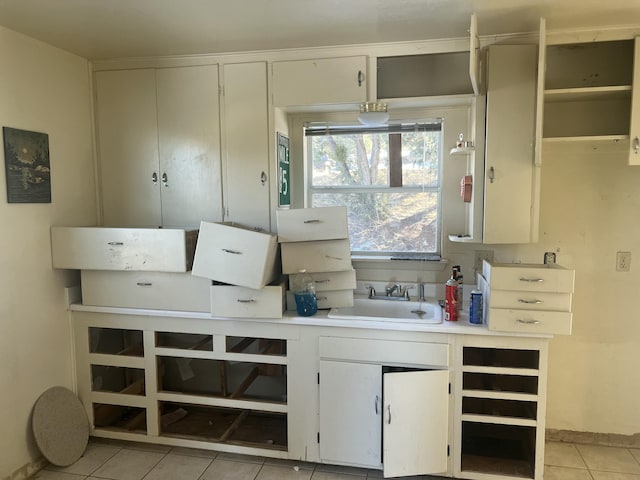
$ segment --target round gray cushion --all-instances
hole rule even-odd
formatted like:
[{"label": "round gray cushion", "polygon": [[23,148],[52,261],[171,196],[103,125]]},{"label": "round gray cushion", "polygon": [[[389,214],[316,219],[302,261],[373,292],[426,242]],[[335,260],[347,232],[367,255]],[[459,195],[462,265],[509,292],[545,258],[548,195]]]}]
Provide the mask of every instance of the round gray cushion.
[{"label": "round gray cushion", "polygon": [[41,395],[35,403],[32,419],[32,427],[36,443],[45,458],[52,464],[58,466],[67,466],[72,464],[81,457],[87,446],[89,434],[89,424],[83,405],[73,392],[63,387],[52,387]]}]

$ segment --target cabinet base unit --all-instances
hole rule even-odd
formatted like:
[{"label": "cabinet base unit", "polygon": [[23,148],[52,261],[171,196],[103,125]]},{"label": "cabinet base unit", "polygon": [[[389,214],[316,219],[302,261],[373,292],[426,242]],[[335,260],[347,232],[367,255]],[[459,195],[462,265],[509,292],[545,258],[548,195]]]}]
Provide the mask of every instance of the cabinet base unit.
[{"label": "cabinet base unit", "polygon": [[160,402],[159,408],[160,418],[160,435],[195,440],[201,440],[213,442],[287,451],[287,421],[286,414],[239,409],[167,402]]},{"label": "cabinet base unit", "polygon": [[462,472],[471,472],[527,478],[535,478],[536,428],[532,427],[469,422],[462,422],[462,445],[461,466]]}]

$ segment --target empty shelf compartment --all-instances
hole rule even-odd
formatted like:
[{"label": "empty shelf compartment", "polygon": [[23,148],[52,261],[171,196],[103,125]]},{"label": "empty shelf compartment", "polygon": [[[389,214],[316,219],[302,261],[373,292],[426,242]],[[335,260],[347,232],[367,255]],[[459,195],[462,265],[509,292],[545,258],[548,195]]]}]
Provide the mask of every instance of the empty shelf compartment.
[{"label": "empty shelf compartment", "polygon": [[138,369],[122,367],[98,365],[91,365],[92,389],[94,391],[117,393],[133,395],[145,395],[145,374],[143,369]]},{"label": "empty shelf compartment", "polygon": [[226,346],[227,352],[265,355],[286,356],[286,340],[278,339],[271,339],[251,337],[246,337],[226,336]]},{"label": "empty shelf compartment", "polygon": [[505,417],[526,419],[533,420],[537,419],[537,403],[532,401],[509,400],[468,397],[463,397],[462,404],[462,413],[467,414],[484,415],[498,417]]},{"label": "empty shelf compartment", "polygon": [[469,372],[463,372],[463,390],[499,391],[502,392],[519,393],[537,395],[538,391],[538,377],[534,376],[511,375]]},{"label": "empty shelf compartment", "polygon": [[93,403],[94,424],[96,428],[103,428],[111,430],[139,433],[146,433],[147,429],[146,420],[146,409],[142,408],[124,406],[107,404],[101,404]]},{"label": "empty shelf compartment", "polygon": [[213,335],[203,334],[180,333],[168,332],[156,332],[156,347],[203,351],[213,351]]},{"label": "empty shelf compartment", "polygon": [[89,353],[142,357],[144,354],[142,331],[138,330],[116,329],[109,328],[89,327]]},{"label": "empty shelf compartment", "polygon": [[463,365],[509,368],[532,369],[538,369],[539,365],[539,351],[535,350],[524,350],[496,348],[464,347],[463,354]]}]

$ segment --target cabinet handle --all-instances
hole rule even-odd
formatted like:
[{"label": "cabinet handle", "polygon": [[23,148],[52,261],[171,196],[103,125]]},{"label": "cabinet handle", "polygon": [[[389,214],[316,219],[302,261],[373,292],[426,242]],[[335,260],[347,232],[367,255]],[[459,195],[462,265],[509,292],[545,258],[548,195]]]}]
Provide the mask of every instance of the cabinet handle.
[{"label": "cabinet handle", "polygon": [[260,181],[261,185],[265,185],[267,181],[267,176],[265,172],[263,171],[261,172]]},{"label": "cabinet handle", "polygon": [[306,220],[302,223],[307,224],[315,224],[322,223],[321,220],[317,219],[314,219],[310,220]]},{"label": "cabinet handle", "polygon": [[540,283],[544,282],[544,279],[542,278],[531,278],[521,277],[519,280],[523,282],[534,283]]},{"label": "cabinet handle", "polygon": [[637,135],[633,140],[633,146],[634,154],[638,154],[640,151],[640,139]]},{"label": "cabinet handle", "polygon": [[380,396],[376,395],[374,404],[375,414],[378,415],[379,413],[379,397]]},{"label": "cabinet handle", "polygon": [[167,187],[168,187],[168,177],[165,171],[162,175],[161,179],[164,186]]},{"label": "cabinet handle", "polygon": [[137,282],[136,284],[137,286],[146,287],[154,285],[150,282]]},{"label": "cabinet handle", "polygon": [[123,246],[124,244],[123,242],[114,241],[106,243],[111,246]]},{"label": "cabinet handle", "polygon": [[530,325],[537,325],[541,323],[541,322],[542,321],[536,320],[517,319],[516,320],[517,324],[518,323]]},{"label": "cabinet handle", "polygon": [[228,253],[237,255],[241,255],[242,253],[242,252],[229,249],[223,248],[222,247],[222,251]]},{"label": "cabinet handle", "polygon": [[364,74],[361,69],[360,71],[359,69],[357,77],[358,85],[360,87],[361,87],[364,81]]},{"label": "cabinet handle", "polygon": [[314,280],[314,283],[317,284],[321,284],[330,283],[331,280],[329,279],[324,279],[320,280]]},{"label": "cabinet handle", "polygon": [[388,412],[388,424],[391,424],[391,416],[390,403],[387,408]]},{"label": "cabinet handle", "polygon": [[240,303],[254,303],[257,301],[253,299],[237,299],[237,302]]},{"label": "cabinet handle", "polygon": [[536,299],[531,300],[523,299],[518,299],[519,304],[520,303],[527,304],[542,304],[543,302],[542,300]]},{"label": "cabinet handle", "polygon": [[325,255],[325,258],[335,260],[341,261],[344,259],[340,257],[328,256],[330,255]]},{"label": "cabinet handle", "polygon": [[493,166],[491,167],[490,167],[488,176],[491,184],[492,182],[493,184],[495,177],[495,171]]},{"label": "cabinet handle", "polygon": [[157,184],[158,178],[157,172],[153,172],[152,175],[152,182],[153,184]]},{"label": "cabinet handle", "polygon": [[316,300],[319,301],[324,301],[328,299],[326,296],[316,296]]}]

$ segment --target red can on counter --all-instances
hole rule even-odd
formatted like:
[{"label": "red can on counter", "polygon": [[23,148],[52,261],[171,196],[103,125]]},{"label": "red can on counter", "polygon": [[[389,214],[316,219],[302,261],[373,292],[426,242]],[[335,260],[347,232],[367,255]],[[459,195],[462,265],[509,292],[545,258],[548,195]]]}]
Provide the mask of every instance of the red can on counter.
[{"label": "red can on counter", "polygon": [[445,287],[445,321],[458,321],[458,283],[453,276],[446,282]]}]

